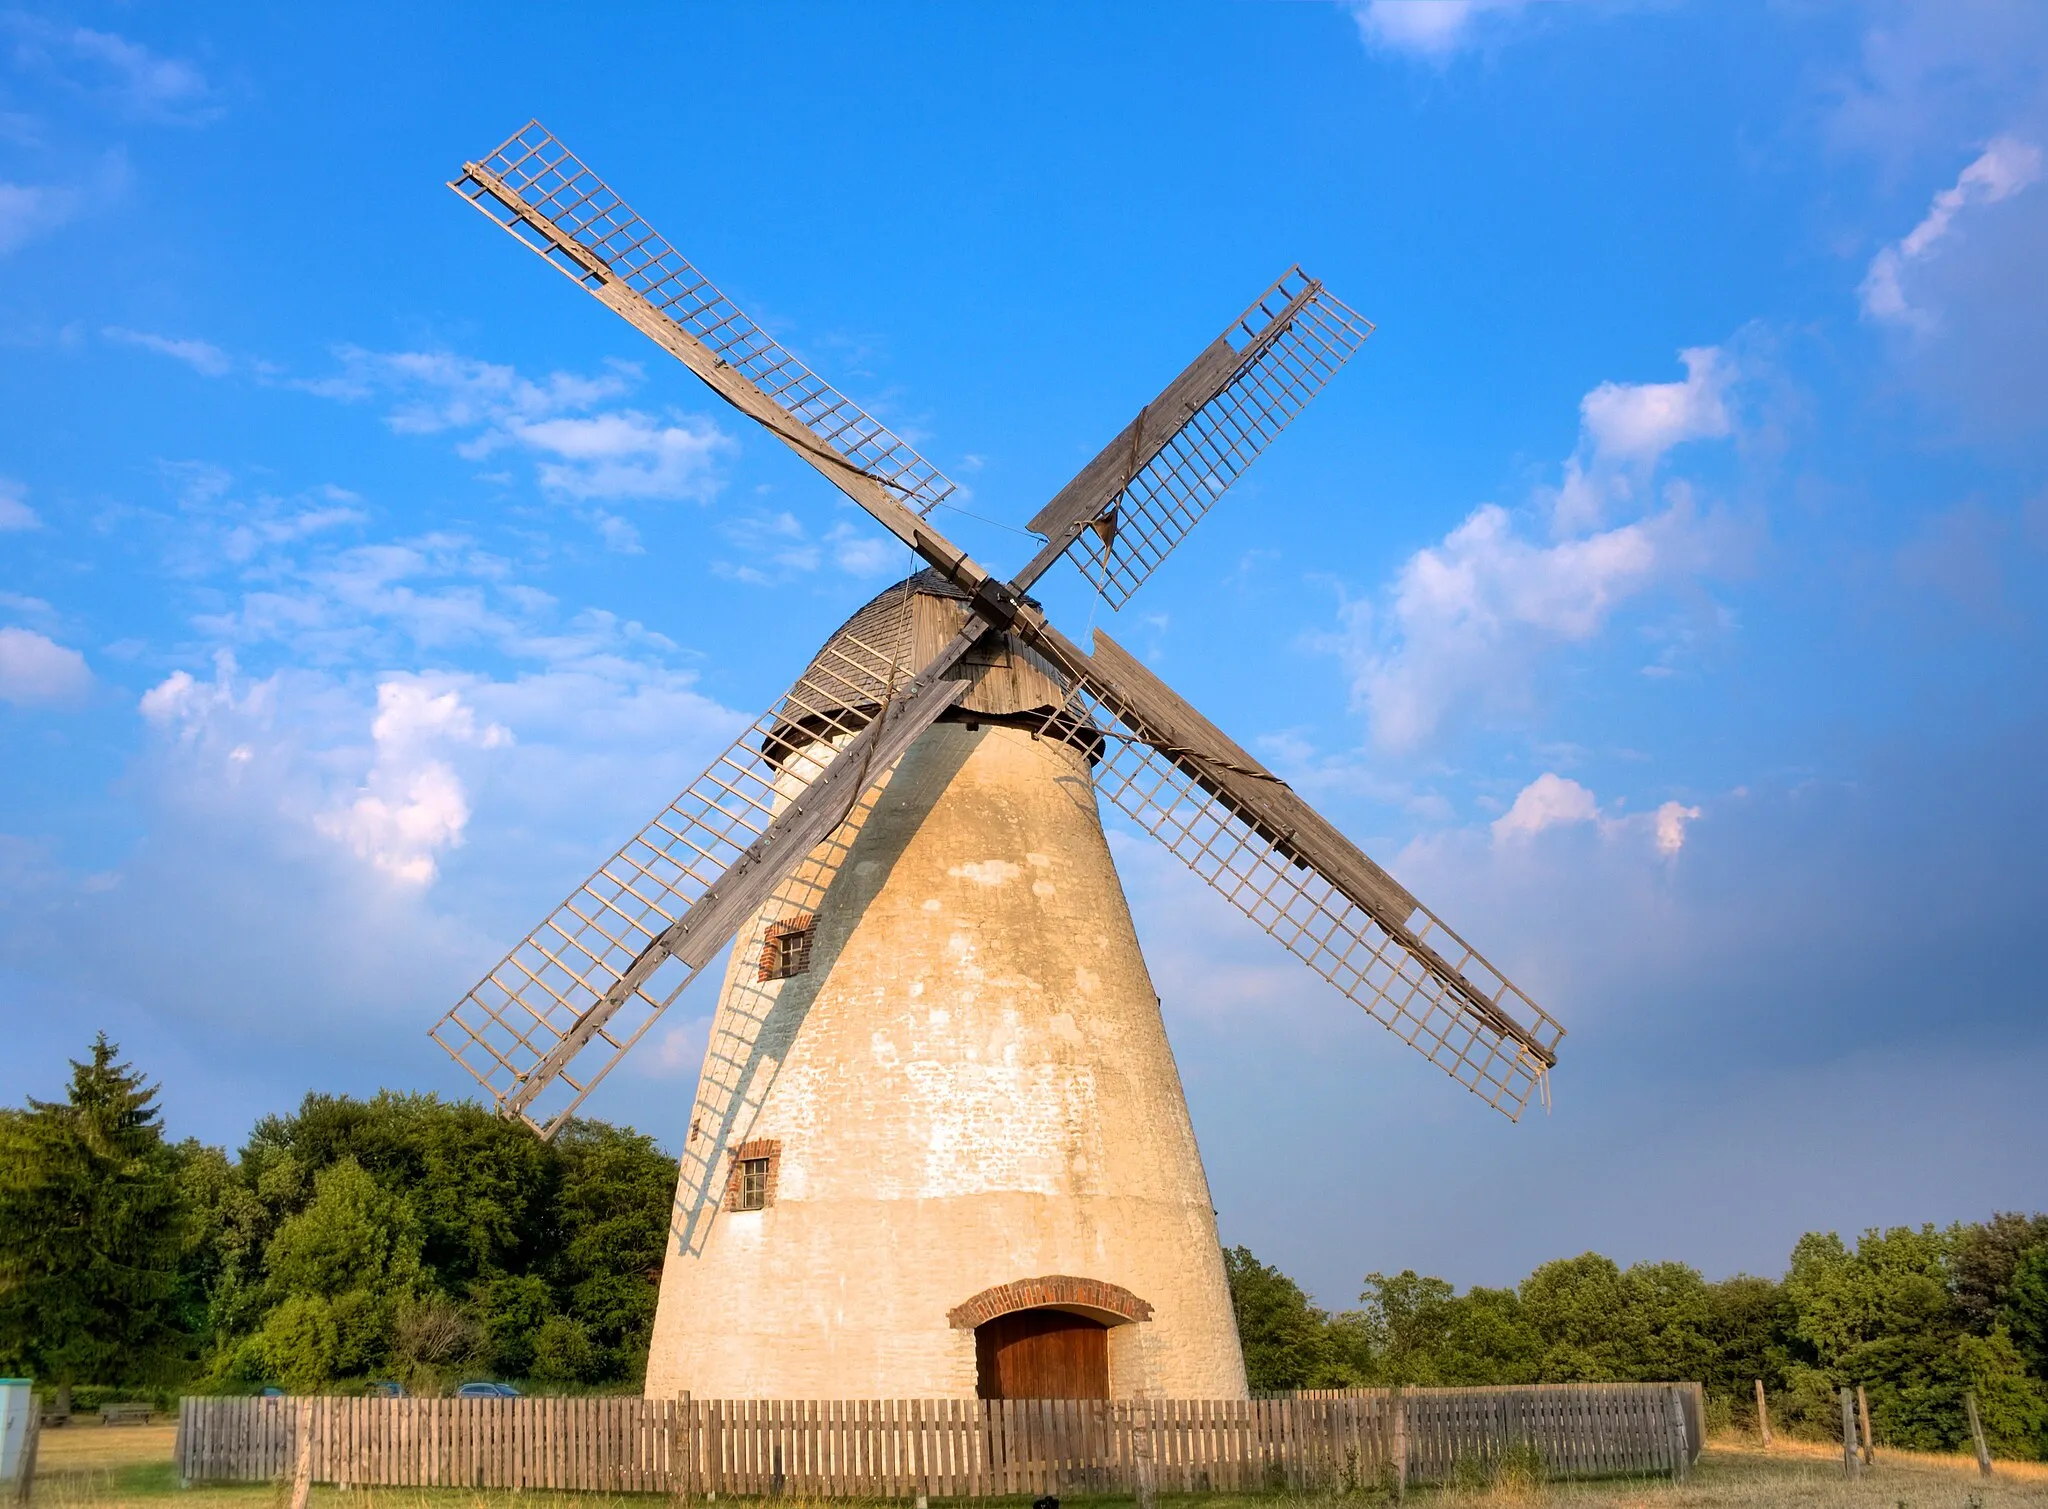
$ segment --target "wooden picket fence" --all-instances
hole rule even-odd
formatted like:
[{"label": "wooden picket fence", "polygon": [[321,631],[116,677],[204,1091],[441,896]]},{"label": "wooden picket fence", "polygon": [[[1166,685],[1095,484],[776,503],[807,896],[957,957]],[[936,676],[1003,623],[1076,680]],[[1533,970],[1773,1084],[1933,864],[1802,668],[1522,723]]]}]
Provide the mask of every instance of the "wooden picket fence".
[{"label": "wooden picket fence", "polygon": [[1699,1446],[1686,1404],[1696,1385],[1637,1384],[1475,1389],[1368,1390],[1252,1401],[907,1400],[899,1401],[660,1400],[628,1397],[487,1399],[187,1398],[180,1412],[177,1457],[184,1481],[265,1481],[294,1474],[301,1411],[308,1411],[310,1478],[343,1486],[428,1486],[770,1496],[963,1498],[1134,1490],[1145,1483],[1166,1492],[1360,1487],[1381,1481],[1449,1481],[1465,1470],[1491,1471],[1512,1450],[1534,1446],[1552,1477],[1683,1473]]}]

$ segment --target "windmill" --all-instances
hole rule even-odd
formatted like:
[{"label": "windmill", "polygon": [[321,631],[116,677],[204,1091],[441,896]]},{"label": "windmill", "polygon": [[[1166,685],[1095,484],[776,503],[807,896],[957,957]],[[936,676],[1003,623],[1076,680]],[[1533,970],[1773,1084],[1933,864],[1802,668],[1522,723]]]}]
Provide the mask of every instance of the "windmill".
[{"label": "windmill", "polygon": [[1119,608],[1373,329],[1297,266],[1274,283],[1028,522],[1044,546],[1008,581],[971,559],[930,522],[955,488],[931,463],[779,345],[535,121],[463,172],[451,187],[676,358],[840,489],[925,563],[836,631],[785,695],[468,993],[432,1031],[509,1116],[551,1136],[699,974],[732,944],[688,1130],[648,1374],[649,1393],[733,1397],[1243,1396],[1245,1386],[1206,1184],[1174,1063],[1098,815],[1104,801],[1142,827],[1313,970],[1489,1105],[1515,1119],[1547,1079],[1563,1029],[1290,788],[1098,629],[1086,651],[1052,625],[1029,589],[1063,557]]}]

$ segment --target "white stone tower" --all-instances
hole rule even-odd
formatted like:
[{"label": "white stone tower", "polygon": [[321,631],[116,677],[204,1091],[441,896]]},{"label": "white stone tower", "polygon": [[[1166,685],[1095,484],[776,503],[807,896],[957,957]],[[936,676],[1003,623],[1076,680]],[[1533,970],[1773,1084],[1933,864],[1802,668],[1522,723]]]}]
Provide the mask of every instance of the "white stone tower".
[{"label": "white stone tower", "polygon": [[[1013,639],[978,665],[970,693],[912,746],[878,794],[814,912],[773,901],[734,942],[690,1130],[646,1379],[649,1395],[715,1397],[1243,1397],[1246,1388],[1208,1187],[1158,1005],[1106,842],[1084,753],[1032,732],[1064,697],[1050,667]],[[899,649],[914,671],[966,621],[959,591],[927,571],[881,595],[840,631]]]}]

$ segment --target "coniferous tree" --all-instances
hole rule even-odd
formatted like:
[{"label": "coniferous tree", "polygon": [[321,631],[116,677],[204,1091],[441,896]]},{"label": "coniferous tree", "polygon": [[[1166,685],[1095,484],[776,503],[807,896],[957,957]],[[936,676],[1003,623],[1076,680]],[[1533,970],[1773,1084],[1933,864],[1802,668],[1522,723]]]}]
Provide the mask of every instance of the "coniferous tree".
[{"label": "coniferous tree", "polygon": [[141,1382],[156,1371],[179,1339],[175,1324],[186,1225],[175,1151],[165,1145],[156,1102],[157,1088],[117,1057],[119,1048],[101,1033],[91,1046],[89,1062],[76,1062],[65,1101],[29,1101],[27,1108],[0,1116],[0,1366],[56,1382],[62,1408],[75,1382]]}]

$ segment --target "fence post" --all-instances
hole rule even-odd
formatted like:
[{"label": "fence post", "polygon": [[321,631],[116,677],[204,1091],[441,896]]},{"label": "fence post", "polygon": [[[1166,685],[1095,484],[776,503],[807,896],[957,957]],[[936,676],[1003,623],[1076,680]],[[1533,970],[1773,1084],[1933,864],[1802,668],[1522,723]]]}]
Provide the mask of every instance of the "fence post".
[{"label": "fence post", "polygon": [[1977,1456],[1980,1474],[1985,1477],[1993,1476],[1992,1460],[1982,1427],[1976,1400],[1973,1392],[1965,1392],[1964,1402]]},{"label": "fence post", "polygon": [[1843,1386],[1839,1392],[1841,1426],[1843,1434],[1843,1446],[1845,1473],[1850,1479],[1860,1475],[1860,1462],[1857,1449],[1857,1430],[1852,1392],[1849,1387]]},{"label": "fence post", "polygon": [[1773,1445],[1773,1439],[1768,1418],[1766,1396],[1762,1381],[1759,1377],[1755,1382],[1755,1393],[1757,1417],[1762,1447],[1767,1450]]},{"label": "fence post", "polygon": [[1157,1500],[1151,1402],[1142,1398],[1132,1404],[1132,1456],[1137,1509],[1156,1509]]},{"label": "fence post", "polygon": [[1862,1462],[1866,1467],[1873,1464],[1875,1459],[1874,1439],[1872,1431],[1865,1387],[1859,1383],[1856,1388],[1857,1407],[1862,1440]]},{"label": "fence post", "polygon": [[314,1403],[313,1399],[301,1397],[295,1401],[295,1453],[293,1486],[290,1501],[290,1509],[307,1509],[310,1494],[312,1461],[312,1418]]},{"label": "fence post", "polygon": [[1672,1478],[1674,1483],[1686,1481],[1689,1475],[1690,1458],[1690,1443],[1685,1412],[1679,1396],[1679,1389],[1674,1386],[1668,1390],[1668,1405],[1669,1429],[1674,1445]]},{"label": "fence post", "polygon": [[1392,1440],[1390,1453],[1394,1482],[1394,1495],[1397,1500],[1404,1498],[1407,1484],[1408,1454],[1408,1425],[1405,1392],[1400,1384],[1392,1386],[1389,1402]]}]

